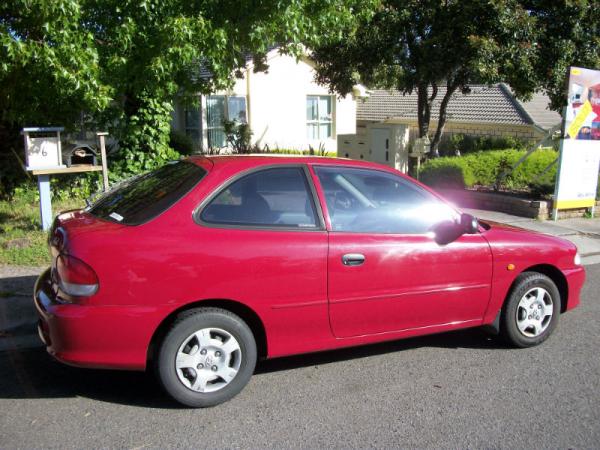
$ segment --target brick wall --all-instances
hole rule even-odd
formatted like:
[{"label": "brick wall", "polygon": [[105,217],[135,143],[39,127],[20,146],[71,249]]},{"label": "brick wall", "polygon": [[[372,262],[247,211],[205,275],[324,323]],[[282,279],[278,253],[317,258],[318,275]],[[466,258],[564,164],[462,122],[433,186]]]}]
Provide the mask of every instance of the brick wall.
[{"label": "brick wall", "polygon": [[[490,192],[482,192],[466,189],[462,190],[456,189],[437,189],[444,197],[460,207],[497,211],[519,216],[533,218],[540,220],[552,219],[552,200],[540,200],[526,199],[505,194]],[[563,210],[558,211],[558,219],[583,217],[590,211],[586,208]],[[595,217],[600,217],[600,201],[597,201],[595,208]]]}]

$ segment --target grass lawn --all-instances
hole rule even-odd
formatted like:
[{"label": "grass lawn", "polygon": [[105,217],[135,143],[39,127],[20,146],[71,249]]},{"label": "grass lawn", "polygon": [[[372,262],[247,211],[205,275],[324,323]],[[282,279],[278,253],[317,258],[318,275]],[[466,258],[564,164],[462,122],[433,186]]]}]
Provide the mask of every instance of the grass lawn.
[{"label": "grass lawn", "polygon": [[[47,247],[47,233],[41,230],[39,210],[39,205],[33,196],[25,196],[9,201],[0,201],[0,264],[41,266],[50,264],[50,259]],[[80,208],[84,206],[84,200],[53,201],[53,214],[69,209]]]}]

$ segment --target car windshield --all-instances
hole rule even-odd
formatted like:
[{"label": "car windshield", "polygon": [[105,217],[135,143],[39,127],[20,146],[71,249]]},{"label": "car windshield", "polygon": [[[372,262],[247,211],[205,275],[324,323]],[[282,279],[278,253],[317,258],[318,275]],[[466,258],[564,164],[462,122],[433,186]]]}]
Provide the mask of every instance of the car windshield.
[{"label": "car windshield", "polygon": [[138,225],[149,221],[165,211],[192,189],[206,174],[206,170],[193,163],[185,161],[175,161],[155,170],[137,177],[132,178],[120,184],[101,197],[86,210],[91,214],[100,218],[128,225]]}]

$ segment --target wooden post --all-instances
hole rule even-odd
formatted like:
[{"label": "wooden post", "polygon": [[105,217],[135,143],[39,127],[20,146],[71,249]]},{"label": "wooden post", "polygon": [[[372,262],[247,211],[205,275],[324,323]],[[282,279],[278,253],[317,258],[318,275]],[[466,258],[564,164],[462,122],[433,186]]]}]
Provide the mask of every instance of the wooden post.
[{"label": "wooden post", "polygon": [[105,192],[109,190],[108,172],[107,165],[106,153],[105,144],[105,137],[109,134],[106,132],[98,132],[97,135],[99,138],[102,164],[103,186]]}]

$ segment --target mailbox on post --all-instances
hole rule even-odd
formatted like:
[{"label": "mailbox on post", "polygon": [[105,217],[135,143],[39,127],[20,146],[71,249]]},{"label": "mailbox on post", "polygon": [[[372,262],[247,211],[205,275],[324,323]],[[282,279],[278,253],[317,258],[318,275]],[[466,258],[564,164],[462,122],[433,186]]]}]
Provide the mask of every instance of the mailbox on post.
[{"label": "mailbox on post", "polygon": [[40,214],[43,231],[49,229],[53,219],[51,203],[50,184],[50,175],[98,171],[103,171],[104,190],[108,190],[108,181],[106,160],[105,141],[106,133],[97,133],[100,143],[102,166],[97,165],[97,155],[90,146],[85,146],[76,144],[68,149],[67,161],[69,168],[63,164],[61,137],[60,133],[65,129],[61,127],[37,127],[33,128],[24,128],[22,132],[24,139],[26,163],[26,170],[31,171],[37,178],[40,197]]},{"label": "mailbox on post", "polygon": [[415,139],[412,150],[410,156],[417,158],[417,163],[416,178],[419,179],[420,171],[421,159],[427,155],[430,151],[430,139],[426,136],[424,137]]}]

